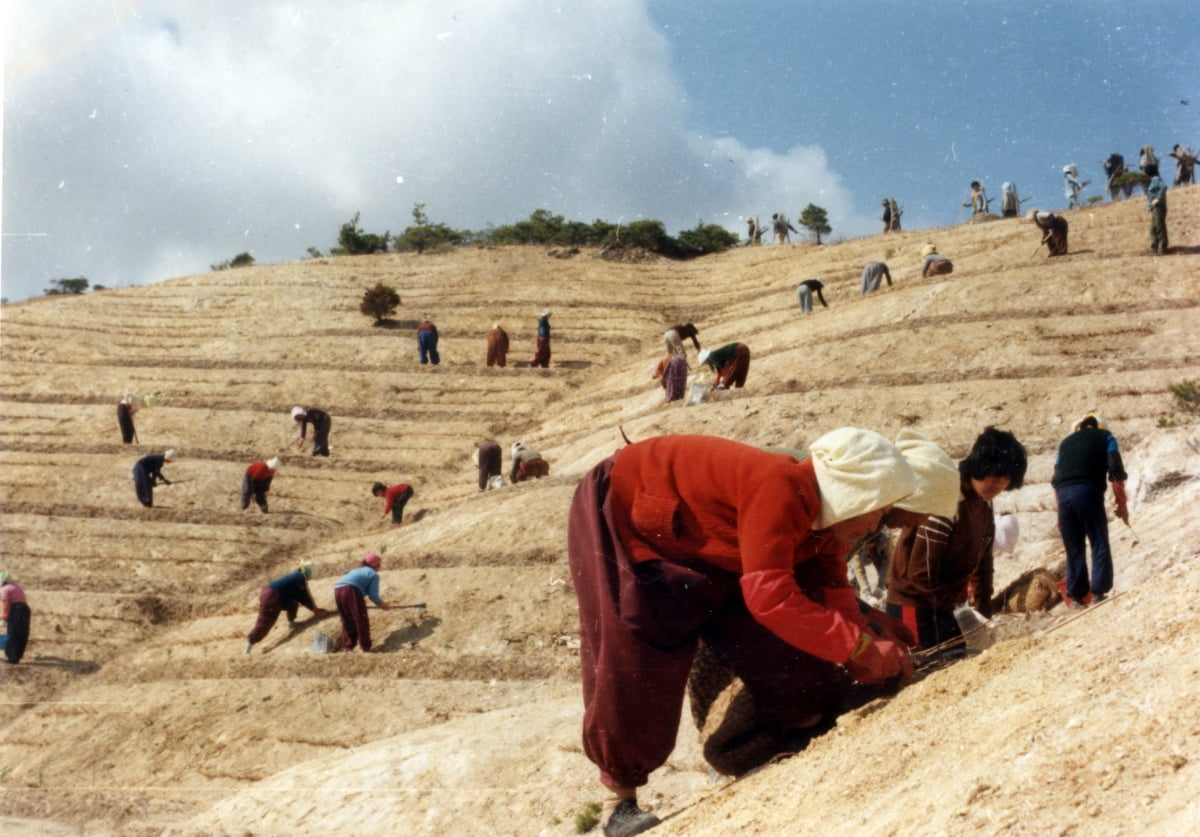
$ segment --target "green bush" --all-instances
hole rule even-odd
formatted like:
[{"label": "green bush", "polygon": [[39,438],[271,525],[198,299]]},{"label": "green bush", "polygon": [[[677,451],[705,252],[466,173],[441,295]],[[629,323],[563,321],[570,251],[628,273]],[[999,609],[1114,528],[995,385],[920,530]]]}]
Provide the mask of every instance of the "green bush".
[{"label": "green bush", "polygon": [[1191,380],[1187,380],[1174,384],[1169,384],[1168,388],[1175,398],[1176,404],[1179,409],[1191,415],[1200,415],[1200,384]]},{"label": "green bush", "polygon": [[663,223],[656,220],[638,220],[623,226],[618,225],[613,228],[602,243],[623,248],[642,248],[666,255],[674,252],[678,249],[676,243],[667,235]]},{"label": "green bush", "polygon": [[341,227],[338,238],[339,247],[331,248],[331,253],[337,255],[355,255],[372,254],[378,252],[387,252],[390,233],[386,232],[382,235],[367,233],[358,227],[360,213],[356,213],[352,220]]},{"label": "green bush", "polygon": [[589,804],[575,816],[575,830],[577,834],[584,834],[596,827],[599,823],[599,816],[602,810],[600,804],[594,802]]},{"label": "green bush", "polygon": [[380,281],[376,286],[365,291],[360,304],[360,312],[365,315],[374,317],[376,324],[380,323],[394,312],[401,302],[401,298],[393,287],[383,285]]},{"label": "green bush", "polygon": [[211,270],[218,271],[234,268],[249,266],[255,264],[255,259],[249,252],[242,252],[231,259],[210,266]]},{"label": "green bush", "polygon": [[83,277],[78,277],[74,278],[61,278],[52,280],[50,288],[45,289],[44,295],[52,295],[84,294],[87,290],[89,285],[89,280]]},{"label": "green bush", "polygon": [[420,254],[428,250],[433,250],[443,245],[458,245],[469,236],[465,233],[456,231],[441,223],[435,224],[430,223],[424,211],[425,203],[416,203],[412,211],[412,215],[414,223],[393,239],[395,252],[409,252],[414,251]]},{"label": "green bush", "polygon": [[826,235],[833,231],[828,222],[828,217],[825,209],[810,203],[804,209],[799,218],[799,224],[808,230],[815,238],[817,245],[821,244],[822,235]]},{"label": "green bush", "polygon": [[678,243],[682,252],[687,255],[699,256],[726,250],[737,245],[740,240],[737,235],[718,225],[712,224],[704,224],[701,220],[695,229],[681,231],[678,237]]}]

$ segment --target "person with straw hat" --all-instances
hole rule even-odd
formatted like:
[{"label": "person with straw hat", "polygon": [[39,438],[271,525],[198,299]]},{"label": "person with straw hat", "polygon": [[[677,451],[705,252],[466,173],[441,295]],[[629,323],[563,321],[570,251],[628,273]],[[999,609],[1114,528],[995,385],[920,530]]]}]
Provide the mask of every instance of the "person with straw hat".
[{"label": "person with straw hat", "polygon": [[259,597],[259,610],[255,624],[248,635],[244,653],[249,655],[253,646],[264,639],[276,622],[281,612],[286,612],[289,629],[296,630],[298,609],[302,605],[313,613],[314,618],[324,617],[328,611],[315,605],[308,583],[315,575],[314,563],[302,562],[292,571],[274,580],[261,589]]},{"label": "person with straw hat", "polygon": [[[845,556],[853,542],[875,530],[886,510],[918,488],[914,473],[894,444],[870,430],[842,427],[814,441],[808,460],[719,438],[700,436],[661,436],[628,445],[593,468],[577,486],[568,519],[568,557],[580,615],[580,655],[584,702],[584,753],[597,765],[606,793],[603,810],[605,834],[636,834],[659,821],[637,805],[637,791],[673,750],[693,655],[701,637],[753,688],[772,693],[797,693],[810,675],[843,667],[857,681],[876,683],[896,682],[912,670],[904,644],[874,633],[856,607],[827,600],[831,588],[847,586]],[[787,656],[804,658],[796,666],[780,665]]]}]

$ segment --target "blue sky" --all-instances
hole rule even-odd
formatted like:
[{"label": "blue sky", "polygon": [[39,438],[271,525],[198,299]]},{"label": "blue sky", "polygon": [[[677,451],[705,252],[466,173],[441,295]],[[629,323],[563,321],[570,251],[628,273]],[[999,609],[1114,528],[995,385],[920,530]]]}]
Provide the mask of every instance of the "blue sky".
[{"label": "blue sky", "polygon": [[432,220],[471,230],[520,220],[540,208],[580,221],[659,218],[672,234],[705,220],[744,234],[746,215],[798,214],[811,201],[829,210],[834,239],[876,233],[880,198],[892,194],[904,205],[906,230],[961,222],[968,182],[979,178],[994,198],[1009,179],[1040,208],[1062,208],[1061,167],[1075,161],[1083,178],[1102,179],[1098,162],[1114,150],[1133,160],[1142,145],[1200,144],[1200,51],[1194,2],[1147,2],[709,2],[705,0],[476,0],[237,1],[233,0],[12,0],[6,5],[2,294],[12,300],[40,294],[54,278],[85,276],[98,285],[122,286],[197,272],[247,250],[261,263],[297,260],[313,245],[324,252],[356,211],[368,232],[402,231],[419,201]]}]

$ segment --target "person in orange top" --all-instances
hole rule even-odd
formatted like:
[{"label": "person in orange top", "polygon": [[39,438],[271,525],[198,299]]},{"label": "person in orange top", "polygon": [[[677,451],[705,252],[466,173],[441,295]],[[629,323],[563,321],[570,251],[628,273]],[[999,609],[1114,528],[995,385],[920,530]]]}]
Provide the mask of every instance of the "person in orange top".
[{"label": "person in orange top", "polygon": [[[857,681],[871,683],[896,682],[912,670],[904,645],[870,630],[847,579],[845,556],[853,542],[876,529],[888,508],[918,488],[913,472],[896,446],[873,431],[842,427],[813,442],[807,461],[712,436],[662,436],[627,446],[592,469],[576,489],[568,521],[568,556],[580,614],[580,653],[585,712],[583,728],[584,749],[608,791],[603,810],[606,833],[635,834],[658,823],[654,815],[637,807],[636,793],[673,750],[691,662],[700,638],[753,689],[772,694],[803,691],[814,666],[843,666]],[[788,665],[787,656],[804,658],[805,664]]]}]

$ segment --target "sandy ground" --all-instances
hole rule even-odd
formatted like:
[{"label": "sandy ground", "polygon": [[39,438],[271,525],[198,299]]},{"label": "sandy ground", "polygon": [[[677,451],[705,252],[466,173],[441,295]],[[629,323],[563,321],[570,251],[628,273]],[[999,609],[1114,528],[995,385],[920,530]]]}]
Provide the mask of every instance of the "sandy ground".
[{"label": "sandy ground", "polygon": [[[988,423],[1015,431],[1032,456],[1026,487],[998,498],[995,508],[1019,515],[1022,541],[996,562],[998,587],[1030,568],[1062,566],[1049,483],[1055,447],[1083,410],[1098,409],[1121,441],[1129,471],[1133,529],[1112,528],[1118,595],[1092,610],[997,618],[984,652],[924,676],[893,698],[857,710],[805,751],[735,782],[710,779],[686,712],[676,751],[641,795],[665,820],[654,834],[1051,834],[1190,833],[1200,818],[1200,717],[1194,707],[1200,621],[1200,426],[1174,404],[1167,385],[1200,377],[1200,188],[1171,192],[1172,255],[1149,258],[1142,199],[1069,212],[1071,255],[1047,260],[1031,223],[1013,220],[816,245],[745,248],[689,263],[604,261],[587,251],[563,260],[545,248],[469,249],[443,254],[321,259],[185,277],[149,286],[5,305],[0,313],[0,518],[4,564],[26,588],[35,616],[26,661],[0,671],[0,833],[15,835],[574,834],[576,814],[601,794],[580,747],[576,609],[564,555],[566,511],[579,476],[629,438],[688,431],[798,447],[846,423],[894,434],[912,425],[959,457]],[[383,596],[427,608],[371,612],[378,654],[312,654],[316,633],[336,634],[335,616],[277,627],[249,656],[241,654],[261,585],[307,558],[318,563],[313,595],[331,608],[333,582],[370,550],[384,555]],[[651,377],[666,327],[690,319],[709,348],[739,339],[753,350],[748,386],[696,407],[667,406]],[[474,442],[487,437],[538,447],[552,464],[550,478],[479,494],[470,457]],[[318,460],[296,445],[291,405],[321,405],[333,414],[332,457]],[[237,493],[246,464],[280,455],[269,515],[238,511]],[[136,504],[128,471],[141,454],[178,449],[152,510]],[[139,445],[121,446],[112,413],[122,392],[158,393],[161,405],[137,414]],[[357,311],[363,289],[382,279],[404,299],[391,328],[376,327]],[[403,527],[381,524],[374,480],[415,485]],[[424,314],[440,327],[442,365],[419,367],[412,325]],[[486,369],[483,334],[498,320],[511,332],[514,366]],[[529,370],[537,312],[552,307],[553,366]],[[821,275],[831,307],[800,317],[794,286]],[[929,239],[956,263],[952,276],[921,279],[919,249]],[[888,261],[896,284],[861,298],[858,277],[867,260]]]}]

